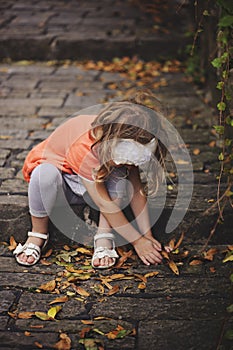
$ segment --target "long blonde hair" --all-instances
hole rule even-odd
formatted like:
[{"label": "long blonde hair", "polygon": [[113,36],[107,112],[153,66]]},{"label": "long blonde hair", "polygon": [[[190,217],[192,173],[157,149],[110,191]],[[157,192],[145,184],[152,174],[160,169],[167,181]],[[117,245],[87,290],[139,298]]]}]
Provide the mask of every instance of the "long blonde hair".
[{"label": "long blonde hair", "polygon": [[[157,99],[148,91],[140,91],[127,100],[119,102],[114,102],[110,104],[100,112],[92,124],[92,133],[95,138],[95,142],[92,147],[96,148],[100,161],[100,167],[95,172],[95,181],[104,181],[114,168],[114,166],[111,161],[111,155],[112,149],[120,139],[131,139],[142,144],[146,144],[152,140],[157,135],[161,134],[162,128],[161,109],[161,105]],[[151,164],[144,189],[147,195],[152,195],[156,193],[162,177],[160,172],[156,166],[154,161]],[[166,149],[160,139],[158,139],[158,145],[155,151],[154,155],[164,169],[164,160],[166,153]]]}]

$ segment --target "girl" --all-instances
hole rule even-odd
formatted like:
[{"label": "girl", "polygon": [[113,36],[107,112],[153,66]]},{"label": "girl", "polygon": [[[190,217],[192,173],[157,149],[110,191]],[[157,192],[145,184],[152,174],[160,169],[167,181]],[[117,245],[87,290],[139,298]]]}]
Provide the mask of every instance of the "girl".
[{"label": "girl", "polygon": [[[65,195],[66,200],[71,204],[79,203],[85,198],[86,202],[93,201],[98,208],[100,214],[97,232],[94,238],[94,253],[92,259],[92,266],[96,268],[107,268],[114,265],[118,256],[115,247],[115,237],[112,231],[114,230],[127,241],[131,243],[142,262],[147,265],[160,263],[162,259],[161,252],[161,245],[152,235],[147,207],[147,195],[155,194],[162,177],[158,162],[163,165],[166,150],[161,141],[156,137],[162,130],[161,119],[158,112],[144,106],[146,101],[156,101],[146,92],[136,94],[134,98],[129,101],[111,103],[97,115],[81,115],[71,118],[59,127],[45,140],[33,148],[26,158],[23,168],[23,175],[29,183],[29,208],[31,216],[32,228],[24,245],[19,244],[14,252],[17,262],[22,265],[34,265],[39,261],[41,254],[41,249],[44,248],[49,238],[48,231],[48,220],[54,206]],[[137,228],[132,225],[124,214],[121,207],[126,193],[137,224]],[[146,167],[148,174],[145,185],[141,183],[141,168]]]}]

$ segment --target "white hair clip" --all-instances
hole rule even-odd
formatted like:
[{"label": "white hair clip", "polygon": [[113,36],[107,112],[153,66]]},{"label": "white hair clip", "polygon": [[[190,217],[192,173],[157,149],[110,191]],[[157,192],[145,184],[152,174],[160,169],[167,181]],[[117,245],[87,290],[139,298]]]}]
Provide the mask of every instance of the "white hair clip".
[{"label": "white hair clip", "polygon": [[150,142],[144,145],[131,139],[123,139],[119,140],[114,148],[113,147],[112,154],[112,158],[113,162],[117,165],[121,164],[125,164],[138,166],[143,164],[149,161],[151,157],[152,153],[154,153],[156,149],[157,145],[157,141],[154,137]]}]

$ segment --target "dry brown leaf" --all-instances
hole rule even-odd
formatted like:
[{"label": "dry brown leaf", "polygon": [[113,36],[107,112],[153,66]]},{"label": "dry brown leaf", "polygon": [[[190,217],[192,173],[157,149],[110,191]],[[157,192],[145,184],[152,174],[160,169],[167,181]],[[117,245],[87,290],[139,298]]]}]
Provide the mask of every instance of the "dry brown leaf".
[{"label": "dry brown leaf", "polygon": [[110,296],[117,293],[119,291],[119,287],[120,286],[117,285],[113,286],[111,290],[110,289],[107,295]]},{"label": "dry brown leaf", "polygon": [[71,248],[67,245],[64,245],[63,248],[64,250],[69,251],[70,251]]},{"label": "dry brown leaf", "polygon": [[45,266],[49,266],[52,265],[52,262],[50,262],[44,259],[41,259],[40,261],[40,265],[41,264]]},{"label": "dry brown leaf", "polygon": [[169,262],[168,260],[168,265],[173,272],[177,275],[179,275],[179,270],[177,266],[174,261],[170,260]]},{"label": "dry brown leaf", "polygon": [[182,232],[180,237],[176,244],[175,244],[174,249],[175,251],[178,247],[179,249],[179,247],[181,244],[184,238],[184,232]]},{"label": "dry brown leaf", "polygon": [[53,249],[49,249],[49,251],[48,249],[44,255],[43,253],[43,258],[46,258],[52,255],[53,251]]},{"label": "dry brown leaf", "polygon": [[21,312],[16,316],[20,319],[28,319],[32,318],[33,315],[34,317],[34,312]]},{"label": "dry brown leaf", "polygon": [[157,276],[159,273],[158,271],[153,271],[155,272],[150,272],[145,274],[144,276],[145,278]]},{"label": "dry brown leaf", "polygon": [[62,297],[58,297],[49,303],[51,305],[57,303],[63,303],[68,301],[70,299],[66,296],[60,296]]},{"label": "dry brown leaf", "polygon": [[213,261],[214,257],[215,254],[218,253],[218,249],[216,248],[210,248],[208,251],[203,253],[204,259],[211,261]]},{"label": "dry brown leaf", "polygon": [[198,259],[196,259],[192,260],[189,264],[190,266],[194,266],[203,264],[203,261],[202,261]]},{"label": "dry brown leaf", "polygon": [[81,320],[82,323],[86,325],[92,325],[95,323],[93,321],[89,320]]},{"label": "dry brown leaf", "polygon": [[45,328],[44,327],[44,325],[40,325],[42,324],[38,325],[30,325],[30,328],[39,329]]},{"label": "dry brown leaf", "polygon": [[172,250],[174,250],[175,244],[175,238],[171,239],[168,245],[171,249]]},{"label": "dry brown leaf", "polygon": [[91,327],[87,327],[83,328],[79,333],[79,337],[82,338],[80,339],[85,338],[86,335],[89,331],[90,333]]},{"label": "dry brown leaf", "polygon": [[138,284],[138,289],[143,290],[146,288],[146,283],[144,282],[142,282]]},{"label": "dry brown leaf", "polygon": [[31,333],[29,331],[25,331],[24,334],[24,335],[28,337],[29,336],[31,336]]},{"label": "dry brown leaf", "polygon": [[54,347],[55,349],[60,350],[70,350],[71,348],[71,340],[68,336],[67,334],[63,333],[61,333],[60,336],[60,341],[55,344]]},{"label": "dry brown leaf", "polygon": [[170,260],[169,255],[166,251],[162,250],[164,251],[161,251],[161,255],[164,256],[162,257],[168,260]]},{"label": "dry brown leaf", "polygon": [[87,297],[91,294],[90,293],[86,291],[86,290],[79,286],[77,286],[73,284],[72,285],[73,288],[79,295]]},{"label": "dry brown leaf", "polygon": [[134,276],[140,280],[145,283],[147,282],[147,278],[145,276],[138,274],[134,274]]},{"label": "dry brown leaf", "polygon": [[34,343],[35,346],[41,349],[43,348],[43,345],[40,343],[36,341]]},{"label": "dry brown leaf", "polygon": [[13,236],[11,236],[10,239],[10,246],[9,244],[8,248],[10,251],[14,250],[17,246],[17,242],[15,240]]},{"label": "dry brown leaf", "polygon": [[106,281],[108,280],[104,279],[101,279],[102,283],[110,290],[113,288],[111,284]]},{"label": "dry brown leaf", "polygon": [[8,315],[13,318],[16,319],[17,319],[17,313],[15,312],[8,312]]},{"label": "dry brown leaf", "polygon": [[228,245],[227,247],[231,252],[233,249],[233,245]]},{"label": "dry brown leaf", "polygon": [[118,279],[122,279],[126,277],[124,274],[114,274],[108,277],[112,280]]},{"label": "dry brown leaf", "polygon": [[200,149],[199,148],[195,148],[192,153],[194,154],[192,155],[199,155],[200,153]]},{"label": "dry brown leaf", "polygon": [[210,269],[209,269],[211,273],[215,273],[216,272],[216,268],[214,267],[210,267]]},{"label": "dry brown leaf", "polygon": [[43,284],[38,288],[45,291],[51,291],[51,292],[55,290],[56,286],[56,281],[54,280],[52,280],[48,282],[44,284]]}]

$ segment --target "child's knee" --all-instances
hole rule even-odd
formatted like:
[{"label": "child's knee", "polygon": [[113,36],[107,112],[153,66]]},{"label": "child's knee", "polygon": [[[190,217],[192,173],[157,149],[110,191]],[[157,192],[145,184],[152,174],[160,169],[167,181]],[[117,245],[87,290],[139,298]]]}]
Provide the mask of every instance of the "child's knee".
[{"label": "child's knee", "polygon": [[34,169],[32,173],[30,182],[35,183],[37,183],[40,187],[41,188],[49,188],[53,186],[61,185],[62,181],[62,178],[60,170],[53,165],[48,163],[43,163],[38,166]]}]

